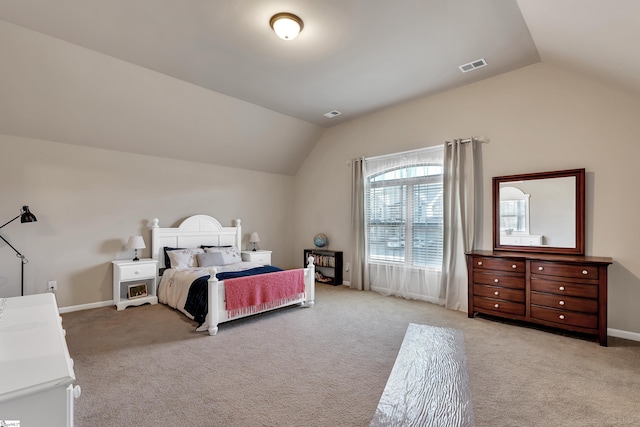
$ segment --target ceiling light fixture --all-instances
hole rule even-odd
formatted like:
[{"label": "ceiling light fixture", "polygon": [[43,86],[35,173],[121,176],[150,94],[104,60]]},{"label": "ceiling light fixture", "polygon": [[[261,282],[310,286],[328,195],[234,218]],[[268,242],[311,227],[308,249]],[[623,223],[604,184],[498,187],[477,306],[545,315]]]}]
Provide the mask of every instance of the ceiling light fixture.
[{"label": "ceiling light fixture", "polygon": [[297,16],[290,13],[282,12],[272,16],[270,20],[270,25],[278,37],[284,40],[294,40],[304,27],[303,21]]}]

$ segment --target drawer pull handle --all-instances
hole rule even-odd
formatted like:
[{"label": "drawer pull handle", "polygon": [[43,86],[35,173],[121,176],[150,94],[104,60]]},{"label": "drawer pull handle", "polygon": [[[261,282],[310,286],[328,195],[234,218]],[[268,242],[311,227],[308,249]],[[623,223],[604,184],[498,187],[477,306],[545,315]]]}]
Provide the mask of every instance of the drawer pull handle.
[{"label": "drawer pull handle", "polygon": [[499,304],[495,304],[494,306],[496,309],[499,308]]},{"label": "drawer pull handle", "polygon": [[559,305],[563,306],[564,304],[565,306],[565,301],[561,300],[560,302],[559,300]]},{"label": "drawer pull handle", "polygon": [[559,319],[564,320],[565,318],[565,316],[563,315],[559,315]]},{"label": "drawer pull handle", "polygon": [[565,287],[564,286],[560,286],[559,289],[560,291],[564,291],[565,289]]},{"label": "drawer pull handle", "polygon": [[134,271],[134,274],[140,274],[140,271]]},{"label": "drawer pull handle", "polygon": [[497,279],[494,279],[495,284],[496,283],[499,283],[499,279],[495,278]]},{"label": "drawer pull handle", "polygon": [[495,291],[494,293],[497,297],[499,295],[499,291]]},{"label": "drawer pull handle", "polygon": [[517,267],[516,263],[515,265],[514,263],[512,266],[513,269],[516,269]]},{"label": "drawer pull handle", "polygon": [[583,275],[587,275],[588,273],[588,271],[587,270],[583,270],[582,273]]},{"label": "drawer pull handle", "polygon": [[484,265],[483,264],[483,262],[482,261],[478,261],[477,265],[478,264],[480,266]]},{"label": "drawer pull handle", "polygon": [[538,268],[539,271],[543,271],[544,269],[545,268],[541,266],[539,267]]}]

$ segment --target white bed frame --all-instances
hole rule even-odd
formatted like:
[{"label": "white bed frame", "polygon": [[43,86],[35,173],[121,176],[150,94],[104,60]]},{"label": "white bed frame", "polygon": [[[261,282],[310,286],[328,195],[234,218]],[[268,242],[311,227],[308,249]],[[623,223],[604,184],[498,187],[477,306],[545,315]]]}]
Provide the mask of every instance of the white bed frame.
[{"label": "white bed frame", "polygon": [[[205,215],[195,215],[186,219],[176,228],[160,228],[159,219],[155,218],[151,223],[152,241],[152,258],[158,261],[159,268],[164,268],[164,247],[194,248],[203,245],[221,246],[230,245],[236,246],[240,251],[242,241],[241,220],[237,219],[234,226],[223,227],[215,218]],[[301,298],[279,306],[249,314],[245,314],[231,317],[226,309],[224,283],[216,278],[217,269],[214,267],[210,268],[210,278],[208,282],[208,311],[205,322],[195,330],[200,331],[208,331],[211,336],[217,334],[219,323],[237,319],[262,312],[296,304],[306,307],[313,307],[315,296],[315,270],[312,257],[310,257],[308,265],[304,270],[305,296]]]}]

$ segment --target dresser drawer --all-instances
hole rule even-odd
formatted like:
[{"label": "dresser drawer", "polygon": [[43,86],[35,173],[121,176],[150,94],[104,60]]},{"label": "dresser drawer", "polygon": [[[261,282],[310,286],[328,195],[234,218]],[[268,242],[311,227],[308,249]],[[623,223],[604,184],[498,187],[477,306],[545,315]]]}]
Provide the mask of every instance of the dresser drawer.
[{"label": "dresser drawer", "polygon": [[598,316],[594,314],[590,314],[574,312],[563,310],[558,310],[535,305],[531,305],[531,317],[533,318],[556,323],[560,325],[568,325],[592,329],[596,329],[598,326]]},{"label": "dresser drawer", "polygon": [[586,279],[599,279],[598,267],[593,265],[566,264],[549,262],[531,261],[531,275],[544,275],[575,278]]},{"label": "dresser drawer", "polygon": [[157,274],[156,271],[156,263],[148,263],[144,263],[139,265],[123,265],[119,267],[120,273],[120,281],[137,280],[135,279],[153,277]]},{"label": "dresser drawer", "polygon": [[598,299],[598,285],[592,285],[550,280],[535,278],[531,278],[531,290],[534,291],[562,295]]},{"label": "dresser drawer", "polygon": [[490,311],[499,314],[499,313],[517,315],[523,316],[525,313],[525,305],[521,303],[496,299],[480,297],[474,297],[473,301],[475,309],[480,309]]},{"label": "dresser drawer", "polygon": [[524,303],[525,297],[524,290],[519,290],[500,287],[493,286],[481,285],[476,283],[474,286],[474,295],[477,296],[485,297],[510,301]]},{"label": "dresser drawer", "polygon": [[525,264],[524,260],[518,259],[501,258],[483,257],[473,257],[474,268],[477,269],[498,270],[516,272],[524,274],[525,270]]},{"label": "dresser drawer", "polygon": [[478,272],[474,273],[473,279],[475,284],[491,285],[496,286],[512,288],[517,289],[525,289],[525,283],[524,276],[522,275],[515,276],[511,275],[497,274],[494,272],[486,271],[488,272]]},{"label": "dresser drawer", "polygon": [[531,292],[531,304],[532,304],[565,310],[582,312],[596,314],[598,313],[598,300],[593,299],[570,297],[560,295]]}]

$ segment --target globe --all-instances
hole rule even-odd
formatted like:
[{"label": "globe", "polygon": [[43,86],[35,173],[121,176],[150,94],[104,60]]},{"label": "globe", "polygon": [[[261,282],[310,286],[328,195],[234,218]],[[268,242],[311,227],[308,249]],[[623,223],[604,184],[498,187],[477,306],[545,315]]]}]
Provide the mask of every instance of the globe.
[{"label": "globe", "polygon": [[318,233],[314,238],[314,243],[317,248],[323,248],[328,246],[328,237],[323,233]]}]

